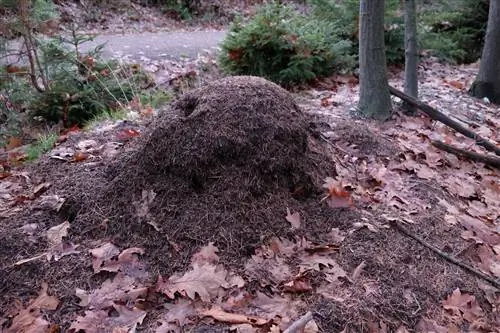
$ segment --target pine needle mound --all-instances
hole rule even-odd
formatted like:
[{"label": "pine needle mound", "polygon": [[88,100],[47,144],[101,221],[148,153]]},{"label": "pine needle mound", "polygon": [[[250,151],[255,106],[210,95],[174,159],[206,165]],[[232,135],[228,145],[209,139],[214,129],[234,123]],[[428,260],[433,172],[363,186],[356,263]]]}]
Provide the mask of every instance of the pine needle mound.
[{"label": "pine needle mound", "polygon": [[114,241],[129,245],[147,245],[149,253],[159,251],[158,260],[164,260],[167,267],[184,262],[197,247],[214,241],[225,257],[243,262],[261,242],[263,238],[274,235],[285,236],[291,232],[290,223],[285,220],[287,206],[295,211],[311,202],[318,207],[323,177],[334,175],[334,164],[323,151],[314,130],[289,93],[273,83],[257,77],[242,76],[222,79],[186,94],[174,103],[169,111],[159,117],[150,132],[138,141],[137,148],[120,158],[109,170],[110,183],[98,201],[98,210],[114,217],[109,219],[108,232],[116,237]]}]

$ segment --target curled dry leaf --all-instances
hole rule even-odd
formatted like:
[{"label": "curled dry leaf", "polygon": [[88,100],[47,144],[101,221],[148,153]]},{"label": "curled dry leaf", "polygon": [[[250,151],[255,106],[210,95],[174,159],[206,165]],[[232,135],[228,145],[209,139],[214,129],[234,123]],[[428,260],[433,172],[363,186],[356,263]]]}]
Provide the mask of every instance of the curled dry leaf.
[{"label": "curled dry leaf", "polygon": [[69,255],[74,254],[78,254],[82,251],[78,251],[77,249],[79,245],[71,243],[61,242],[63,243],[57,244],[56,244],[50,248],[46,255],[48,261],[55,260],[53,261],[58,261],[62,258]]},{"label": "curled dry leaf", "polygon": [[350,193],[344,189],[341,182],[337,181],[332,178],[328,177],[325,181],[323,187],[328,190],[328,194],[320,201],[326,201],[329,206],[333,208],[348,208],[353,206],[353,202]]},{"label": "curled dry leaf", "polygon": [[223,310],[219,307],[213,307],[209,310],[203,311],[200,314],[203,316],[208,316],[213,318],[218,321],[226,323],[235,324],[248,324],[252,325],[261,326],[267,324],[269,320],[262,318],[242,314],[230,313]]},{"label": "curled dry leaf", "polygon": [[378,228],[373,225],[369,223],[361,222],[356,222],[352,224],[354,225],[353,226],[354,230],[359,230],[365,227],[370,231],[376,233],[379,231]]},{"label": "curled dry leaf", "polygon": [[68,230],[70,228],[70,224],[68,220],[64,222],[47,230],[47,238],[50,244],[54,245],[58,244],[62,244],[63,238],[67,236]]},{"label": "curled dry leaf", "polygon": [[39,209],[47,210],[51,210],[57,212],[61,209],[66,199],[61,197],[57,195],[51,195],[49,196],[41,196],[40,198]]},{"label": "curled dry leaf", "polygon": [[92,262],[94,271],[96,274],[102,270],[101,268],[104,262],[107,262],[120,253],[119,249],[114,245],[110,243],[106,243],[100,247],[93,249],[89,251],[94,257]]},{"label": "curled dry leaf", "polygon": [[292,225],[292,229],[299,229],[301,225],[301,221],[300,214],[297,212],[293,213],[293,214],[291,213],[289,208],[287,206],[286,210],[287,210],[286,220]]},{"label": "curled dry leaf", "polygon": [[48,189],[52,185],[50,182],[46,182],[38,185],[33,188],[33,194],[34,196],[38,196],[40,195]]},{"label": "curled dry leaf", "polygon": [[5,329],[3,333],[33,332],[46,332],[50,325],[50,323],[44,319],[41,310],[56,310],[59,304],[59,300],[53,296],[49,296],[47,292],[48,286],[46,283],[42,283],[42,288],[37,298],[28,304],[26,308],[19,311],[13,319],[10,327]]},{"label": "curled dry leaf", "polygon": [[351,277],[352,280],[355,281],[359,278],[362,272],[366,265],[366,262],[364,261],[362,261],[355,269],[352,274]]}]

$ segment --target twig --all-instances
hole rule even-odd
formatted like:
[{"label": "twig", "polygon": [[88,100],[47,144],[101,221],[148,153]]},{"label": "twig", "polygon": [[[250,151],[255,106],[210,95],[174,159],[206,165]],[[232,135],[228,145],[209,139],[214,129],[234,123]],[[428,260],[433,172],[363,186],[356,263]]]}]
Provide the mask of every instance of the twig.
[{"label": "twig", "polygon": [[482,146],[488,150],[493,152],[497,155],[500,155],[500,148],[494,143],[480,136],[448,116],[427,104],[415,99],[410,96],[391,86],[389,86],[390,93],[395,96],[401,99],[410,104],[414,105],[433,119],[439,121],[457,131],[467,137],[475,140],[478,145]]},{"label": "twig", "polygon": [[496,288],[500,290],[500,280],[496,279],[489,275],[481,272],[473,267],[466,264],[454,257],[444,252],[415,235],[399,223],[396,221],[390,221],[396,228],[405,235],[415,240],[424,246],[448,261],[460,267],[482,279],[488,282]]},{"label": "twig", "polygon": [[296,333],[303,332],[304,328],[308,322],[312,320],[313,316],[311,312],[310,311],[289,326],[283,333]]},{"label": "twig", "polygon": [[432,141],[432,144],[436,147],[447,152],[460,156],[464,157],[477,162],[481,162],[494,167],[500,168],[500,158],[493,156],[486,155],[473,152],[458,148],[445,143],[441,141]]}]

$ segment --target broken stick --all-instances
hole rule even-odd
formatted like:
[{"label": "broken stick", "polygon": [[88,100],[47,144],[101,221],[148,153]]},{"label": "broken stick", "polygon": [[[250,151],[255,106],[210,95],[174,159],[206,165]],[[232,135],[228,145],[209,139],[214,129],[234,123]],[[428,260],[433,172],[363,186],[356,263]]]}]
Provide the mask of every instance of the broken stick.
[{"label": "broken stick", "polygon": [[488,150],[493,152],[497,155],[500,155],[500,148],[494,143],[485,138],[482,137],[472,131],[453,119],[441,112],[425,103],[422,102],[414,98],[391,86],[389,86],[389,90],[391,94],[397,97],[410,104],[416,106],[420,110],[425,113],[433,119],[439,121],[444,124],[448,126],[467,137],[475,140],[478,145],[482,146]]},{"label": "broken stick", "polygon": [[296,321],[286,329],[283,333],[296,333],[303,332],[305,327],[309,321],[313,320],[313,316],[311,312],[307,312],[307,313]]},{"label": "broken stick", "polygon": [[458,259],[448,254],[414,234],[404,227],[400,222],[396,221],[390,221],[391,224],[397,228],[400,232],[416,241],[440,256],[450,262],[462,268],[480,278],[490,283],[491,285],[500,290],[500,279],[496,279],[493,277],[478,270],[471,266],[466,264]]},{"label": "broken stick", "polygon": [[469,151],[452,146],[441,141],[432,141],[432,144],[436,147],[447,152],[460,156],[464,157],[477,162],[481,162],[494,167],[500,168],[500,158],[494,156],[490,156]]}]

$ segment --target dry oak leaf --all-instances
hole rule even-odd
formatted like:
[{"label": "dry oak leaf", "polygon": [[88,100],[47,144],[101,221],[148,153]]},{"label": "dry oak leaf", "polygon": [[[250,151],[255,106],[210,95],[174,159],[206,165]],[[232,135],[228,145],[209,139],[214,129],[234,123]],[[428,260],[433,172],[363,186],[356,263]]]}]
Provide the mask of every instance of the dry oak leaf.
[{"label": "dry oak leaf", "polygon": [[62,242],[63,238],[67,236],[68,230],[70,228],[70,224],[68,220],[64,222],[47,230],[47,238],[50,244],[54,245],[63,243]]},{"label": "dry oak leaf", "polygon": [[289,208],[287,206],[286,210],[287,210],[286,220],[291,224],[293,230],[294,229],[299,229],[301,225],[301,220],[299,212],[291,213]]},{"label": "dry oak leaf", "polygon": [[462,319],[462,318],[471,323],[475,321],[479,318],[484,316],[483,310],[481,309],[473,295],[460,293],[462,292],[458,288],[453,291],[453,293],[447,297],[447,299],[442,302],[444,309],[448,311],[451,315],[453,317],[457,319]]},{"label": "dry oak leaf", "polygon": [[102,267],[104,263],[110,260],[120,254],[119,249],[114,245],[110,243],[106,243],[100,247],[93,249],[89,251],[94,257],[92,261],[93,265],[94,272],[96,273],[100,272]]},{"label": "dry oak leaf", "polygon": [[218,263],[219,259],[219,257],[216,253],[219,251],[217,247],[215,247],[213,242],[209,242],[209,244],[208,245],[201,248],[200,251],[194,254],[191,259],[191,264],[196,264],[194,263],[202,264],[207,263],[214,264]]},{"label": "dry oak leaf", "polygon": [[114,257],[101,264],[100,271],[118,272],[119,271],[131,276],[138,278],[148,276],[148,274],[145,270],[143,266],[139,261],[139,255],[143,255],[145,251],[141,248],[136,247],[123,250],[118,256],[115,261]]},{"label": "dry oak leaf", "polygon": [[145,297],[148,291],[148,288],[138,285],[133,277],[127,276],[121,273],[117,274],[113,280],[109,279],[103,282],[100,288],[93,290],[90,292],[76,288],[76,294],[81,300],[79,305],[83,307],[89,307],[89,309],[98,309],[96,310],[104,309],[112,305],[116,302],[135,302],[137,299]]},{"label": "dry oak leaf", "polygon": [[190,300],[184,299],[178,299],[175,303],[171,304],[168,303],[164,306],[167,311],[160,320],[161,326],[156,329],[155,333],[160,333],[183,332],[183,328],[184,326],[192,323],[194,318],[198,316],[198,311],[195,303]]},{"label": "dry oak leaf", "polygon": [[172,276],[167,280],[164,280],[160,275],[157,283],[157,290],[163,293],[169,298],[174,299],[176,292],[191,299],[196,301],[196,295],[198,295],[202,301],[209,302],[212,298],[217,296],[221,288],[229,288],[230,284],[226,280],[228,273],[223,267],[217,266],[210,264],[205,264],[201,265],[195,264],[190,271],[181,276],[176,274]]},{"label": "dry oak leaf", "polygon": [[343,242],[344,241],[345,237],[339,228],[332,228],[330,232],[326,235],[327,239],[333,243],[334,244],[339,244]]},{"label": "dry oak leaf", "polygon": [[43,318],[40,310],[56,310],[59,304],[59,300],[56,298],[47,294],[48,285],[46,283],[42,283],[42,288],[37,298],[28,304],[26,308],[19,311],[19,313],[13,318],[11,326],[3,331],[5,333],[17,333],[21,332],[40,333],[45,333],[50,326],[50,323]]},{"label": "dry oak leaf", "polygon": [[260,326],[267,324],[269,320],[263,318],[241,314],[230,313],[223,310],[219,306],[215,306],[210,309],[203,311],[199,314],[202,316],[206,316],[211,317],[218,321],[226,323],[235,324],[249,324],[253,325]]},{"label": "dry oak leaf", "polygon": [[148,313],[146,312],[135,308],[131,310],[124,306],[115,304],[113,307],[117,314],[117,316],[109,316],[109,310],[90,311],[86,311],[84,316],[78,317],[76,322],[71,325],[70,332],[76,332],[83,331],[86,333],[100,333],[104,332],[121,333],[135,333],[138,324],[141,324]]}]

